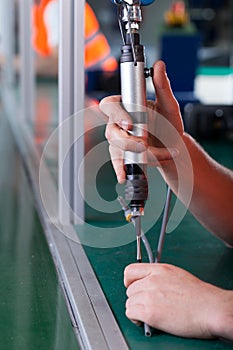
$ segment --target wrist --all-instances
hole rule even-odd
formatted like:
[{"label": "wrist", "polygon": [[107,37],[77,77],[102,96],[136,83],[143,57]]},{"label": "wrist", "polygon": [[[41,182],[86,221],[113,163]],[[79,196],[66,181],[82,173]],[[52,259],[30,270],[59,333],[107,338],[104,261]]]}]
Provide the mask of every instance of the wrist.
[{"label": "wrist", "polygon": [[216,317],[212,317],[211,327],[210,325],[212,335],[216,337],[221,338],[227,339],[233,341],[233,291],[230,291],[222,290],[220,295],[219,302],[216,299]]}]

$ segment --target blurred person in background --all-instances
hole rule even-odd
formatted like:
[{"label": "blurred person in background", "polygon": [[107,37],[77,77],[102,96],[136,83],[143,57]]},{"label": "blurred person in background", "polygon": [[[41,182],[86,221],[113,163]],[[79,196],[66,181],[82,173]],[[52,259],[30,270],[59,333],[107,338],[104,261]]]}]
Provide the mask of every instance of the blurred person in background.
[{"label": "blurred person in background", "polygon": [[[59,34],[59,4],[58,0],[36,0],[32,9],[32,25],[33,29],[32,40],[32,44],[35,51],[35,70],[38,76],[57,76],[58,72],[58,56]],[[98,21],[90,5],[86,2],[85,7],[85,50],[84,54],[85,68],[86,71],[97,71],[101,73],[103,79],[108,79],[115,75],[118,69],[118,64],[116,59],[112,56],[109,44],[105,36],[102,32]],[[16,71],[19,71],[20,61],[19,54],[14,59],[14,64]],[[0,53],[0,64],[3,65],[5,60],[4,55]]]}]

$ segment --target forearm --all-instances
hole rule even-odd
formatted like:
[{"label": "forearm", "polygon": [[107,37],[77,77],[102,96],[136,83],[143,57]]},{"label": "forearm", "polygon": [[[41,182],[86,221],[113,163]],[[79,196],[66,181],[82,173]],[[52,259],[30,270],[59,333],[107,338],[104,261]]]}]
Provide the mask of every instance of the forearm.
[{"label": "forearm", "polygon": [[[233,173],[220,165],[207,155],[207,154],[189,135],[185,134],[183,140],[191,160],[192,170],[185,154],[184,155],[183,145],[178,146],[180,154],[174,162],[167,162],[161,166],[166,180],[174,192],[185,204],[196,218],[209,230],[227,243],[233,246],[233,221],[232,217],[233,195]],[[193,173],[193,190],[190,203],[187,203],[187,193],[190,189],[191,184],[190,177],[187,172]],[[179,175],[176,167],[180,168]],[[179,191],[182,186],[183,190]]]}]

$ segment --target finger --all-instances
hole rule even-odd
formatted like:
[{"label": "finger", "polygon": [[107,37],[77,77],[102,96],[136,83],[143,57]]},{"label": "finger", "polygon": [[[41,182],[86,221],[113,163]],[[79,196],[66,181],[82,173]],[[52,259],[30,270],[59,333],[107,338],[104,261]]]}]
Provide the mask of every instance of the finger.
[{"label": "finger", "polygon": [[134,323],[136,326],[141,327],[143,326],[143,322],[137,320],[131,319],[130,319],[132,323]]},{"label": "finger", "polygon": [[[150,288],[150,279],[151,275],[146,275],[146,276],[140,279],[136,280],[133,281],[128,287],[126,291],[126,294],[128,298],[134,297],[137,294],[141,294]],[[148,281],[149,279],[149,283]]]},{"label": "finger", "polygon": [[125,183],[126,175],[124,168],[124,161],[123,159],[124,153],[125,152],[117,147],[112,146],[114,145],[110,145],[109,148],[109,150],[113,167],[117,177],[118,182],[121,184]]},{"label": "finger", "polygon": [[[145,305],[145,301],[146,295],[145,288],[140,291],[139,291],[133,294],[126,300],[126,308],[130,308],[135,306],[138,305]],[[147,299],[148,301],[148,298]]]},{"label": "finger", "polygon": [[170,82],[167,76],[164,62],[160,61],[159,61],[154,64],[153,81],[156,93],[156,105],[158,112],[162,114],[163,115],[170,115],[179,113],[179,106],[173,94],[170,84]]},{"label": "finger", "polygon": [[132,283],[141,279],[145,278],[145,277],[150,275],[155,269],[155,265],[157,265],[158,264],[144,263],[138,263],[134,264],[131,264],[126,267],[124,273],[124,284],[127,289],[131,283]]},{"label": "finger", "polygon": [[161,162],[168,161],[169,161],[175,158],[179,155],[179,150],[175,148],[168,148],[170,149],[165,148],[161,148],[151,147],[152,146],[148,147],[147,156],[148,154],[148,163],[153,166],[159,166]]},{"label": "finger", "polygon": [[103,113],[108,116],[109,120],[111,120],[111,122],[115,123],[125,130],[131,130],[132,128],[132,121],[129,114],[126,111],[123,107],[120,101],[120,96],[109,96],[111,97],[107,97],[100,101],[99,107]]},{"label": "finger", "polygon": [[125,151],[130,151],[139,153],[145,151],[147,146],[146,140],[140,137],[137,137],[130,134],[126,131],[122,129],[117,125],[116,124],[109,121],[106,128],[105,135],[110,144],[121,149]]},{"label": "finger", "polygon": [[109,150],[112,162],[117,178],[117,179],[120,184],[124,183],[126,176],[124,168],[124,151],[141,152],[146,151],[146,141],[141,138],[138,138],[129,134],[114,123],[108,122],[106,129],[105,135],[108,140],[110,145]]},{"label": "finger", "polygon": [[[109,151],[113,167],[117,177],[118,182],[121,184],[125,183],[126,178],[126,174],[124,164],[124,150],[119,147],[119,141],[121,147],[123,144],[123,149],[124,147],[124,141],[120,142],[121,140],[120,140],[115,141],[116,145],[114,145],[114,142],[110,142]],[[133,142],[132,144],[132,141],[129,145],[125,144],[125,149],[127,150],[131,150],[135,151],[136,149],[137,153],[141,148],[144,149],[144,145],[141,145],[141,143]],[[166,156],[160,157],[159,157],[161,160],[168,159]],[[160,162],[157,162],[156,166],[158,166]],[[153,159],[154,161],[154,156]]]},{"label": "finger", "polygon": [[[154,264],[153,270],[147,271],[147,274],[143,277],[139,279],[135,280],[127,287],[126,294],[128,298],[134,297],[139,294],[142,294],[145,298],[150,294],[147,294],[151,291],[154,291],[159,287],[164,275],[166,274],[163,272],[167,270],[162,270]],[[154,268],[157,268],[155,272]]]},{"label": "finger", "polygon": [[[140,326],[144,323],[146,318],[145,307],[141,300],[139,302],[131,303],[132,304],[126,303],[126,313],[125,311],[127,318],[128,318],[134,323]],[[130,300],[129,298],[127,302]]]}]

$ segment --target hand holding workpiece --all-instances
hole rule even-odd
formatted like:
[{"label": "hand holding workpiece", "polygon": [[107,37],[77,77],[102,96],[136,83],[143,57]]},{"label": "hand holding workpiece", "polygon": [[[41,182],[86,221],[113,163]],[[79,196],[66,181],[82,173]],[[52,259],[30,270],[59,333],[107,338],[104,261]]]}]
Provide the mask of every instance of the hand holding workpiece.
[{"label": "hand holding workpiece", "polygon": [[188,272],[178,267],[166,264],[143,264],[131,264],[125,270],[124,281],[127,291],[126,313],[127,317],[133,320],[145,322],[155,328],[178,336],[198,338],[206,338],[221,337],[233,340],[233,295],[232,291],[223,290],[200,280]]},{"label": "hand holding workpiece", "polygon": [[144,139],[130,135],[129,131],[132,129],[132,121],[128,113],[123,108],[120,102],[120,96],[113,96],[105,98],[100,102],[100,109],[109,117],[106,129],[106,137],[110,144],[109,148],[114,169],[119,183],[123,183],[125,179],[125,175],[123,157],[124,151],[141,152],[148,148],[148,158],[149,163],[155,163],[155,158],[158,163],[166,160],[170,160],[180,152],[175,148],[167,149],[162,146],[160,141],[153,136],[159,132],[154,129],[159,126],[154,124],[155,115],[167,116],[165,117],[174,127],[180,135],[182,137],[184,130],[179,108],[178,104],[173,95],[167,75],[166,74],[164,62],[160,61],[154,65],[153,81],[156,93],[156,102],[152,101],[148,101],[149,123],[149,137],[148,144]]}]

